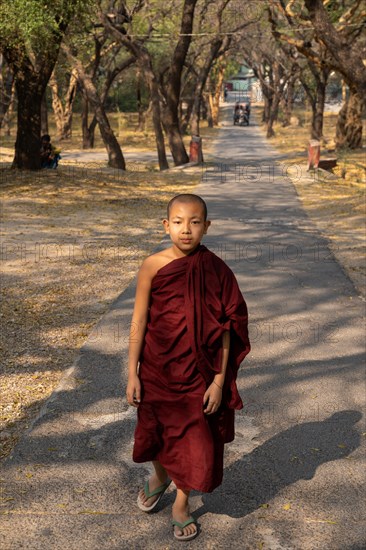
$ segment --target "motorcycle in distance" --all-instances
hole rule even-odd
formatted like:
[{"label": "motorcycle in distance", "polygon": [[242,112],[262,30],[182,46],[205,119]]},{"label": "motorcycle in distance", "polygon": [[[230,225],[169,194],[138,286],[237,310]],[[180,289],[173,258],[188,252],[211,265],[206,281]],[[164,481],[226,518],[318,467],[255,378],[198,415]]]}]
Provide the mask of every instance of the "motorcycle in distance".
[{"label": "motorcycle in distance", "polygon": [[233,118],[233,123],[234,125],[245,126],[249,126],[249,115],[248,110],[243,108],[241,105],[239,108],[235,108]]}]

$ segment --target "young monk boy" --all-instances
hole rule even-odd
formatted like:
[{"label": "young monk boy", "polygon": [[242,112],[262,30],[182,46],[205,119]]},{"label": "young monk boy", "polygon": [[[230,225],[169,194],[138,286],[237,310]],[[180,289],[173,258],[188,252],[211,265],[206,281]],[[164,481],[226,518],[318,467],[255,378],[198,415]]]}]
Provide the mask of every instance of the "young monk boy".
[{"label": "young monk boy", "polygon": [[250,349],[247,328],[247,308],[233,273],[223,261],[200,243],[211,222],[207,220],[207,208],[202,198],[192,194],[181,194],[169,201],[167,218],[163,222],[166,232],[171,237],[172,246],[147,258],[139,270],[129,352],[129,367],[127,397],[129,404],[137,407],[138,419],[135,435],[133,458],[138,463],[152,461],[154,472],[138,495],[138,507],[148,513],[155,508],[173,479],[177,489],[176,498],[172,508],[172,521],[175,539],[189,540],[197,536],[197,526],[189,511],[188,499],[191,490],[211,492],[222,482],[224,443],[234,440],[234,410],[243,406],[235,383],[238,367]]}]

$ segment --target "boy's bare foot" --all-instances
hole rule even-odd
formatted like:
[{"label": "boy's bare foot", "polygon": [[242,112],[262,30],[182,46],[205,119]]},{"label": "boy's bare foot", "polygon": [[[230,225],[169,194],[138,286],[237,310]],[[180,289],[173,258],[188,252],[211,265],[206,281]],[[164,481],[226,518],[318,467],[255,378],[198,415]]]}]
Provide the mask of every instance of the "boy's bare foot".
[{"label": "boy's bare foot", "polygon": [[[146,496],[145,488],[142,488],[139,492],[138,497],[139,501],[144,507],[148,508],[154,504],[161,496],[161,492],[150,497]],[[163,479],[159,478],[154,472],[148,481],[148,490],[150,494],[167,482],[168,478],[167,476]]]},{"label": "boy's bare foot", "polygon": [[[193,518],[190,514],[188,504],[182,504],[176,501],[173,505],[172,512],[173,520],[179,524],[183,525],[189,520]],[[189,539],[194,537],[197,533],[197,526],[193,520],[190,524],[182,528],[174,524],[174,533],[176,538],[180,538],[184,539],[189,537]]]}]

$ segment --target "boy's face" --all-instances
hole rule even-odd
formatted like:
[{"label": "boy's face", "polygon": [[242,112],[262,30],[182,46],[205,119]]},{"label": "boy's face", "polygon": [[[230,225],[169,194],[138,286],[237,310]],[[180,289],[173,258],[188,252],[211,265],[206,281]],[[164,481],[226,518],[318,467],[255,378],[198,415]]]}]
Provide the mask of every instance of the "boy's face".
[{"label": "boy's face", "polygon": [[200,203],[193,201],[189,203],[184,203],[177,201],[173,203],[170,212],[169,219],[164,219],[163,224],[167,234],[169,234],[174,246],[181,252],[188,254],[194,250],[199,245],[203,235],[207,233],[207,230],[211,223],[209,220],[204,221],[204,210]]}]

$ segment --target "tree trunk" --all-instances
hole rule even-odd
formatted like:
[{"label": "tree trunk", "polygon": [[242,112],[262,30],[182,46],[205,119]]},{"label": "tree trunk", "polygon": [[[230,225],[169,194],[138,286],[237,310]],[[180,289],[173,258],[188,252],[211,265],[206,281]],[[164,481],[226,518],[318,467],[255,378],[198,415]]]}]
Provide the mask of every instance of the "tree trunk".
[{"label": "tree trunk", "polygon": [[152,114],[152,118],[158,155],[159,169],[162,171],[168,169],[169,165],[167,160],[164,137],[161,121],[160,96],[158,84],[153,69],[150,53],[145,49],[134,45],[133,51],[136,56],[141,72],[144,76],[148,88],[150,93],[150,97]]},{"label": "tree trunk", "polygon": [[169,165],[167,160],[166,153],[164,136],[161,121],[160,96],[158,84],[154,73],[150,53],[145,49],[140,47],[135,49],[136,55],[140,68],[141,72],[144,76],[150,93],[150,97],[152,113],[152,118],[158,155],[159,169],[162,171],[168,169]]},{"label": "tree trunk", "polygon": [[22,169],[37,170],[41,169],[40,148],[41,122],[41,104],[46,86],[46,81],[40,84],[38,75],[28,74],[26,78],[23,78],[19,75],[16,79],[16,88],[18,104],[17,113],[17,134],[15,146],[15,155],[13,161],[12,167]]},{"label": "tree trunk", "polygon": [[362,118],[363,102],[356,90],[350,90],[349,98],[343,106],[338,115],[336,131],[336,149],[345,148],[356,149],[362,147]]},{"label": "tree trunk", "polygon": [[165,103],[162,110],[162,121],[164,129],[168,138],[170,148],[174,161],[175,165],[181,165],[189,162],[189,160],[180,131],[178,110],[179,106],[182,73],[190,44],[192,39],[192,34],[195,8],[198,0],[184,0],[179,39],[174,50],[168,74],[167,83],[164,91]]},{"label": "tree trunk", "polygon": [[72,55],[68,47],[64,43],[63,49],[71,61],[74,67],[77,72],[79,81],[84,90],[84,93],[93,109],[99,126],[102,138],[108,154],[108,166],[115,168],[125,170],[126,168],[125,162],[121,148],[117,140],[111,127],[103,105],[92,79],[85,71],[81,62]]},{"label": "tree trunk", "polygon": [[207,118],[208,127],[213,129],[214,125],[213,114],[213,100],[211,92],[209,92],[203,96],[203,103],[202,107],[205,113],[203,117],[203,118]]},{"label": "tree trunk", "polygon": [[160,171],[169,168],[166,156],[164,136],[162,130],[161,120],[160,97],[159,89],[156,77],[154,72],[150,53],[138,42],[126,37],[126,36],[110,24],[110,21],[100,12],[100,16],[107,29],[111,31],[112,35],[130,51],[137,60],[140,67],[141,71],[145,78],[150,94],[152,110],[152,116],[157,147],[159,165]]},{"label": "tree trunk", "polygon": [[[311,86],[309,84],[305,78],[300,76],[300,79],[312,112],[311,127],[311,139],[320,141],[323,137],[324,110],[326,89],[329,72],[330,71],[323,69],[321,73],[316,66],[309,61],[309,65],[315,82],[315,89]],[[306,111],[306,104],[305,109]]]},{"label": "tree trunk", "polygon": [[3,121],[8,110],[12,99],[12,95],[14,78],[13,73],[7,65],[3,71],[4,62],[2,54],[0,54],[0,128],[2,127]]},{"label": "tree trunk", "polygon": [[[188,126],[189,126],[192,115],[193,106],[194,100],[194,98],[193,98],[186,102],[187,103],[187,107],[186,111],[182,117],[181,116],[180,125],[181,132],[183,135],[187,133]],[[190,131],[192,135],[192,130],[190,127]],[[200,102],[200,107],[201,105],[201,100]]]},{"label": "tree trunk", "polygon": [[286,95],[284,103],[284,114],[283,127],[286,127],[290,125],[290,122],[292,114],[293,109],[294,97],[294,88],[296,76],[290,79],[287,86]]},{"label": "tree trunk", "polygon": [[[114,67],[113,70],[108,71],[101,95],[99,96],[103,107],[104,109],[108,98],[108,94],[111,86],[116,78],[122,71],[130,66],[135,61],[135,57],[132,56],[119,65]],[[84,122],[86,125],[84,129],[85,141],[86,148],[93,148],[95,143],[95,131],[97,124],[97,120],[95,114],[94,115],[92,121],[88,126],[88,116],[86,116],[86,120]],[[96,66],[92,77],[92,81],[94,81],[96,70]]]},{"label": "tree trunk", "polygon": [[326,82],[318,80],[316,88],[316,98],[314,107],[312,110],[311,135],[311,138],[320,141],[323,137],[324,108],[325,104]]},{"label": "tree trunk", "polygon": [[264,107],[262,115],[262,121],[264,124],[268,124],[270,118],[270,114],[272,109],[272,94],[265,94],[262,88],[262,92],[264,99]]},{"label": "tree trunk", "polygon": [[59,97],[58,90],[58,85],[54,73],[50,77],[49,85],[51,89],[52,97],[52,106],[54,114],[55,121],[57,134],[58,138],[60,138],[62,134],[63,126],[63,108],[62,103]]},{"label": "tree trunk", "polygon": [[62,140],[71,138],[72,130],[72,125],[73,105],[76,94],[77,84],[77,74],[75,70],[73,70],[70,76],[70,80],[65,98],[65,105],[64,107],[59,96],[58,84],[55,75],[52,73],[49,83],[52,93],[52,105],[55,117],[58,139]]},{"label": "tree trunk", "polygon": [[213,96],[212,106],[211,104],[213,125],[218,127],[219,121],[219,111],[220,97],[224,79],[225,70],[225,66],[223,63],[219,63],[219,67],[217,79]]},{"label": "tree trunk", "polygon": [[267,138],[272,138],[275,134],[273,127],[275,121],[277,120],[278,116],[279,107],[281,99],[281,94],[279,93],[275,93],[277,94],[274,94],[273,102],[271,108],[267,125]]},{"label": "tree trunk", "polygon": [[16,93],[15,88],[15,84],[13,81],[13,84],[11,94],[11,98],[10,103],[2,121],[2,127],[1,127],[4,134],[5,135],[10,136],[11,134],[11,125],[12,119],[15,111]]},{"label": "tree trunk", "polygon": [[[206,58],[204,63],[198,75],[194,92],[194,97],[190,122],[191,130],[191,134],[199,136],[200,131],[199,127],[200,115],[200,110],[203,90],[205,86],[212,66],[217,56],[223,41],[222,39],[218,39],[211,44],[210,51]],[[224,74],[224,68],[221,69],[221,65],[220,64],[219,75],[219,80],[222,84],[223,77],[221,81],[221,73]]]},{"label": "tree trunk", "polygon": [[83,91],[82,108],[81,114],[82,134],[82,149],[89,149],[94,147],[94,135],[90,136],[88,119],[89,115],[89,103]]},{"label": "tree trunk", "polygon": [[47,134],[49,134],[48,115],[48,111],[46,95],[46,90],[45,92],[42,99],[41,106],[41,133],[42,135]]},{"label": "tree trunk", "polygon": [[[36,63],[28,58],[25,53],[19,61],[18,54],[18,50],[4,49],[4,55],[15,76],[15,86],[17,94],[17,135],[15,145],[15,155],[13,161],[12,167],[22,169],[37,170],[41,169],[40,148],[41,124],[41,107],[42,99],[45,93],[46,87],[58,56],[59,47],[55,43],[52,50],[46,58],[39,58]],[[38,66],[38,70],[34,70],[34,66]]]},{"label": "tree trunk", "polygon": [[81,76],[79,72],[79,76],[82,80],[82,85],[84,86],[89,102],[93,107],[103,141],[108,154],[108,166],[115,168],[125,170],[126,168],[125,162],[122,151],[111,127],[104,108],[99,98],[95,87],[90,78],[87,77],[83,79],[86,75]]},{"label": "tree trunk", "polygon": [[142,87],[141,76],[141,72],[142,71],[138,70],[136,76],[137,83],[136,90],[136,97],[138,116],[138,124],[137,131],[142,132],[144,131],[145,127],[145,119],[143,106],[142,102],[141,85]]},{"label": "tree trunk", "polygon": [[65,99],[65,103],[63,115],[63,126],[61,134],[59,139],[70,139],[72,135],[72,127],[73,109],[74,101],[76,96],[77,88],[77,72],[73,69],[71,73],[70,78],[69,84]]},{"label": "tree trunk", "polygon": [[164,130],[168,140],[170,150],[173,157],[174,162],[175,166],[179,166],[185,164],[189,162],[189,158],[186,151],[181,133],[180,132],[179,124],[178,113],[171,110],[165,105],[163,108],[163,112],[162,121]]},{"label": "tree trunk", "polygon": [[15,146],[15,154],[13,162],[13,168],[36,170],[41,168],[40,149],[41,119],[41,104],[48,82],[58,58],[61,43],[69,22],[70,13],[65,13],[64,17],[57,20],[58,29],[54,31],[48,41],[43,48],[29,54],[29,48],[19,36],[15,47],[13,44],[3,47],[3,54],[14,75],[16,87],[18,103],[17,107],[18,115],[17,134]]},{"label": "tree trunk", "polygon": [[161,171],[165,170],[169,168],[169,166],[166,155],[165,143],[164,136],[161,123],[160,104],[159,93],[157,84],[155,83],[151,89],[152,117],[155,135],[158,156],[159,168]]},{"label": "tree trunk", "polygon": [[194,135],[199,136],[200,134],[200,129],[199,125],[200,119],[201,104],[202,98],[202,91],[198,97],[196,94],[194,101],[192,105],[192,111],[190,119],[190,129],[191,135]]},{"label": "tree trunk", "polygon": [[347,85],[344,79],[342,79],[342,102],[345,103],[346,103],[347,99]]}]

